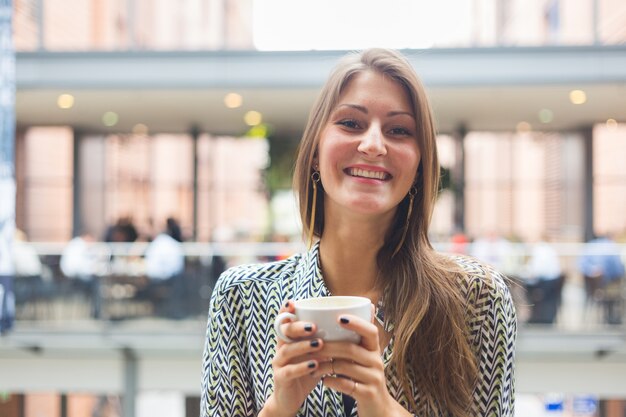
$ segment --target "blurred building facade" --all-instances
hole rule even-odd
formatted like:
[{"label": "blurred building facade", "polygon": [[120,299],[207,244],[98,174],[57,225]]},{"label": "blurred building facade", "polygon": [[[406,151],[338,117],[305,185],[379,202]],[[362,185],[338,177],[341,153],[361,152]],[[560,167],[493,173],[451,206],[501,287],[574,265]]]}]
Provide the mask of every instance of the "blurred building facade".
[{"label": "blurred building facade", "polygon": [[[190,118],[187,132],[152,131],[149,126],[138,124],[132,129],[116,131],[116,119],[125,115],[111,115],[99,129],[59,122],[53,125],[24,123],[25,114],[18,112],[16,141],[17,225],[34,241],[65,241],[83,229],[102,237],[107,226],[120,217],[131,217],[143,237],[154,236],[167,216],[179,219],[186,237],[200,241],[223,240],[254,240],[271,232],[270,209],[263,171],[270,164],[267,139],[248,137],[246,123],[226,136],[219,125],[198,132]],[[586,234],[585,216],[592,212],[591,227],[596,232],[622,233],[626,228],[626,166],[622,161],[626,151],[626,119],[597,120],[566,132],[551,128],[550,121],[559,115],[555,108],[522,116],[511,128],[489,131],[446,130],[440,136],[441,160],[462,187],[462,205],[459,219],[459,189],[444,192],[438,202],[432,232],[436,238],[446,239],[460,224],[471,237],[491,232],[533,241],[544,234],[564,241],[582,241]],[[253,50],[253,0],[113,0],[13,0],[15,47],[21,53],[86,54],[95,51],[145,51],[157,53],[175,50],[222,51]],[[472,0],[470,32],[454,41],[434,45],[447,48],[524,47],[624,44],[626,40],[626,4],[621,0]],[[0,409],[17,415],[36,416],[44,408],[48,415],[87,415],[102,402],[102,415],[121,415],[120,404],[115,398],[105,401],[91,388],[82,393],[12,395],[9,403],[0,403]],[[179,394],[174,403],[187,402],[170,416],[196,415],[197,396],[187,394],[187,401]],[[565,98],[561,112],[585,112]],[[585,207],[591,190],[593,207]],[[138,406],[139,414],[155,406]],[[176,113],[181,110],[168,107],[167,112]],[[64,92],[53,90],[54,98]],[[594,105],[592,96],[586,105]],[[298,140],[297,131],[290,139]]]},{"label": "blurred building facade", "polygon": [[[81,126],[23,126],[19,112],[16,148],[18,197],[17,224],[35,241],[65,241],[80,228],[100,237],[107,224],[130,215],[145,235],[154,234],[153,225],[172,215],[180,219],[187,236],[206,242],[218,236],[248,238],[272,234],[267,193],[263,185],[263,169],[268,165],[266,141],[217,137],[210,131],[198,135],[148,131],[148,126],[137,125],[134,132],[105,133],[85,131]],[[531,115],[507,132],[464,132],[462,148],[444,145],[455,137],[442,135],[442,160],[455,165],[464,157],[464,198],[462,226],[469,235],[478,236],[491,231],[533,240],[546,233],[560,240],[577,241],[585,238],[584,156],[589,149],[593,150],[593,226],[597,232],[620,233],[626,229],[626,217],[621,213],[626,193],[626,172],[615,156],[626,152],[623,125],[614,120],[598,120],[596,125],[581,126],[579,131],[563,132],[549,130],[553,110],[545,109],[544,114]],[[135,0],[115,1],[15,0],[15,46],[20,51],[71,51],[75,53],[94,51],[143,50],[253,50],[252,1],[212,0],[186,0],[173,6],[171,2]],[[445,47],[535,46],[622,43],[626,41],[626,6],[618,0],[581,0],[570,2],[551,0],[517,1],[475,0],[471,7],[472,35]],[[453,195],[441,197],[432,230],[435,237],[447,237],[460,225]],[[54,223],[42,213],[54,213]],[[198,162],[195,180],[193,167],[195,158]],[[585,146],[591,134],[593,146]]]}]

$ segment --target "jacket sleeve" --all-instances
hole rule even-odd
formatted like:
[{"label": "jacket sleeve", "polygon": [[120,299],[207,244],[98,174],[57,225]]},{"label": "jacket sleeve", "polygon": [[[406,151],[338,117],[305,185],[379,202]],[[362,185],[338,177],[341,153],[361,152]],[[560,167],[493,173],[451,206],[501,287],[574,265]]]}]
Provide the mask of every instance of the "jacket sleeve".
[{"label": "jacket sleeve", "polygon": [[515,310],[510,292],[502,277],[496,272],[491,276],[493,282],[481,291],[482,295],[475,300],[481,309],[479,331],[475,334],[476,338],[478,361],[478,379],[474,394],[474,400],[475,414],[480,416],[509,417],[514,416],[515,382],[514,377],[515,349],[517,330],[517,322]]},{"label": "jacket sleeve", "polygon": [[233,286],[226,290],[227,275],[223,275],[216,286],[211,296],[205,345],[203,359],[201,405],[200,417],[229,417],[233,416],[244,417],[255,415],[250,384],[245,367],[248,362],[245,347],[245,317],[243,313],[244,306],[237,287]]}]

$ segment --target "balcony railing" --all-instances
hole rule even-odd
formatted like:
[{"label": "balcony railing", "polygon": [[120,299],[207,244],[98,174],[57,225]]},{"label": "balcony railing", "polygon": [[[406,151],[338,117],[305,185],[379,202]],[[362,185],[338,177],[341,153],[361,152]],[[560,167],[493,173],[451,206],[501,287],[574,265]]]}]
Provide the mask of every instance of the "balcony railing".
[{"label": "balcony railing", "polygon": [[[92,243],[91,249],[93,266],[89,277],[70,277],[61,272],[60,261],[65,245],[57,243],[30,243],[41,261],[43,273],[33,276],[19,276],[15,278],[16,306],[16,319],[42,322],[76,320],[128,320],[146,318],[181,319],[205,319],[210,296],[219,274],[229,267],[239,264],[265,262],[284,258],[306,249],[302,243],[183,243],[184,269],[171,280],[154,280],[147,276],[145,256],[148,243],[100,243]],[[522,325],[551,325],[561,330],[570,331],[596,329],[607,327],[622,328],[625,300],[624,279],[617,281],[610,290],[603,288],[591,295],[578,266],[578,260],[586,246],[579,243],[557,243],[553,246],[559,256],[562,272],[561,279],[545,287],[529,279],[526,269],[531,246],[526,244],[510,244],[505,274],[509,277],[510,288],[518,311],[518,318]],[[536,308],[540,308],[547,291],[557,291],[552,318],[537,316]],[[449,243],[437,243],[436,249],[443,252],[452,252],[459,248]],[[604,310],[609,300],[617,318],[607,321]],[[617,246],[622,255],[626,254],[626,244]],[[464,249],[468,254],[473,252],[469,244]]]}]

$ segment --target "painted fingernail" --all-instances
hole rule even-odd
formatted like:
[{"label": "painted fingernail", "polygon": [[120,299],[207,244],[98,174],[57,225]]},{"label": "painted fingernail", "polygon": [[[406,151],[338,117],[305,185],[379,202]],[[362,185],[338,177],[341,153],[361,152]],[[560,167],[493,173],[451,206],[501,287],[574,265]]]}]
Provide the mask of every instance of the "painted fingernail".
[{"label": "painted fingernail", "polygon": [[314,361],[310,361],[307,366],[311,369],[315,367],[316,365]]},{"label": "painted fingernail", "polygon": [[344,324],[348,324],[349,323],[349,319],[345,317],[341,317],[340,320],[340,322]]},{"label": "painted fingernail", "polygon": [[313,328],[312,329],[312,324],[305,324],[304,329],[305,331],[310,332],[311,332]]},{"label": "painted fingernail", "polygon": [[287,308],[289,307],[290,301],[287,301],[284,306]]},{"label": "painted fingernail", "polygon": [[314,339],[310,341],[310,346],[313,347],[318,347],[319,345],[319,340],[315,339]]}]

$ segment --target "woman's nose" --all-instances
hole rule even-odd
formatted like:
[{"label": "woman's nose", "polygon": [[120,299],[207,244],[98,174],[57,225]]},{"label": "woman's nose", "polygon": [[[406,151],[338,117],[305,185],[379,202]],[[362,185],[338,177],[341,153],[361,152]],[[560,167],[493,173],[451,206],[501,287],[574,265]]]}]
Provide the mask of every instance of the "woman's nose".
[{"label": "woman's nose", "polygon": [[386,149],[384,137],[380,127],[373,125],[363,134],[357,150],[369,156],[382,156],[386,154]]}]

